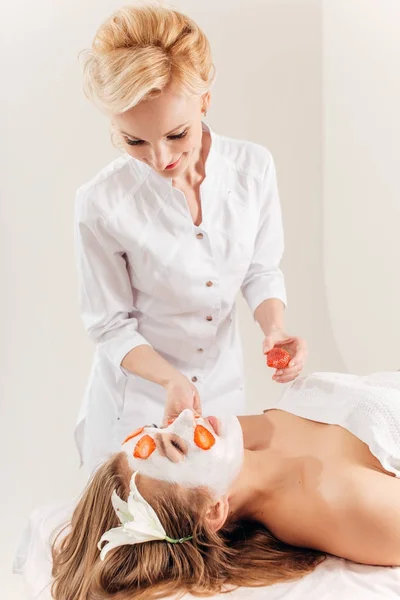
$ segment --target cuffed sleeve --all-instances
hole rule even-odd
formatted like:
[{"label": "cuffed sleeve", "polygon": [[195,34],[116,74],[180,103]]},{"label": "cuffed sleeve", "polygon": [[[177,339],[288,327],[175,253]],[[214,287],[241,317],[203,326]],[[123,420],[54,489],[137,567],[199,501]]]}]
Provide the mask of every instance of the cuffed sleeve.
[{"label": "cuffed sleeve", "polygon": [[259,226],[256,238],[252,260],[241,287],[243,295],[253,314],[258,306],[265,300],[272,298],[280,299],[286,307],[287,302],[284,278],[283,274],[279,267],[284,248],[284,240],[281,209],[277,185],[275,166],[272,156],[268,153],[268,161],[262,184],[262,198],[261,202]]},{"label": "cuffed sleeve", "polygon": [[93,341],[101,346],[110,361],[117,367],[121,368],[121,362],[129,351],[140,345],[150,345],[138,331],[138,320],[130,315],[134,309],[132,289],[126,263],[124,250],[109,232],[105,218],[96,208],[95,203],[86,197],[83,192],[78,191],[76,208],[75,237],[79,279],[81,310],[84,326]]}]

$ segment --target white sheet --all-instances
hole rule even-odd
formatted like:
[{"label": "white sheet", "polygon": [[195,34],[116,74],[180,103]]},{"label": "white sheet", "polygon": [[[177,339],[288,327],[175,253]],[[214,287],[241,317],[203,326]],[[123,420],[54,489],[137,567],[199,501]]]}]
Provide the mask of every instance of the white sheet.
[{"label": "white sheet", "polygon": [[[241,588],[227,595],[212,598],[222,600],[229,598],[259,600],[391,600],[400,599],[400,567],[393,568],[385,567],[372,567],[351,563],[342,559],[328,558],[315,571],[298,581],[255,589]],[[14,571],[24,578],[26,586],[26,599],[31,600],[50,600],[51,562],[49,544],[48,540],[53,530],[69,517],[72,507],[64,505],[56,507],[44,507],[33,512],[19,548],[14,565]]]}]

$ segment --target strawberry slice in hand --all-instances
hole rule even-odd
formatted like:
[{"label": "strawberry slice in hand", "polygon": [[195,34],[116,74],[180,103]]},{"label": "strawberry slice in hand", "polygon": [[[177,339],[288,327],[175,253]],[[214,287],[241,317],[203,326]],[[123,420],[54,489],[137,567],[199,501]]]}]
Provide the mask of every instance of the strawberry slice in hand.
[{"label": "strawberry slice in hand", "polygon": [[211,432],[202,425],[197,425],[195,429],[194,436],[194,441],[196,445],[200,448],[204,450],[209,450],[215,443],[215,439]]},{"label": "strawberry slice in hand", "polygon": [[289,352],[283,348],[279,347],[273,347],[270,351],[266,353],[267,361],[267,365],[272,368],[279,369],[283,369],[288,366],[291,359],[291,356]]},{"label": "strawberry slice in hand", "polygon": [[156,448],[156,444],[154,440],[148,435],[144,435],[138,442],[135,447],[133,454],[135,458],[145,459],[149,458]]}]

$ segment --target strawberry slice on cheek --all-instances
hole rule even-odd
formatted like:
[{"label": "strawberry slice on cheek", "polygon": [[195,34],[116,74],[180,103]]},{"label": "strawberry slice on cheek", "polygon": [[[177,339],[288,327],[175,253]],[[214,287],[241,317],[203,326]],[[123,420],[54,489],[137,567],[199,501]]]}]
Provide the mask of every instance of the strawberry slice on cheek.
[{"label": "strawberry slice on cheek", "polygon": [[196,425],[194,433],[194,442],[197,446],[203,450],[208,450],[215,445],[215,438],[210,431],[201,425]]},{"label": "strawberry slice on cheek", "polygon": [[134,449],[133,456],[136,458],[145,459],[149,458],[156,448],[156,444],[153,438],[148,435],[144,435],[137,443]]}]

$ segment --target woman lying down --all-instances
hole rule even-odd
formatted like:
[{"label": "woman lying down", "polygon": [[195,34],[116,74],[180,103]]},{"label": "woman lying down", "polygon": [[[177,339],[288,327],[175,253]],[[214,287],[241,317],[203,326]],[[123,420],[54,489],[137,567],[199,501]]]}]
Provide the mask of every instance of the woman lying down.
[{"label": "woman lying down", "polygon": [[278,404],[259,415],[218,420],[214,417],[196,418],[190,410],[185,410],[165,429],[147,426],[129,435],[119,452],[96,471],[75,510],[67,533],[57,539],[53,547],[53,595],[56,600],[159,598],[177,593],[214,594],[230,586],[260,586],[297,578],[314,569],[327,553],[370,565],[400,565],[400,468],[400,373],[379,373],[366,377],[328,373],[319,373],[297,379],[285,392]]}]

